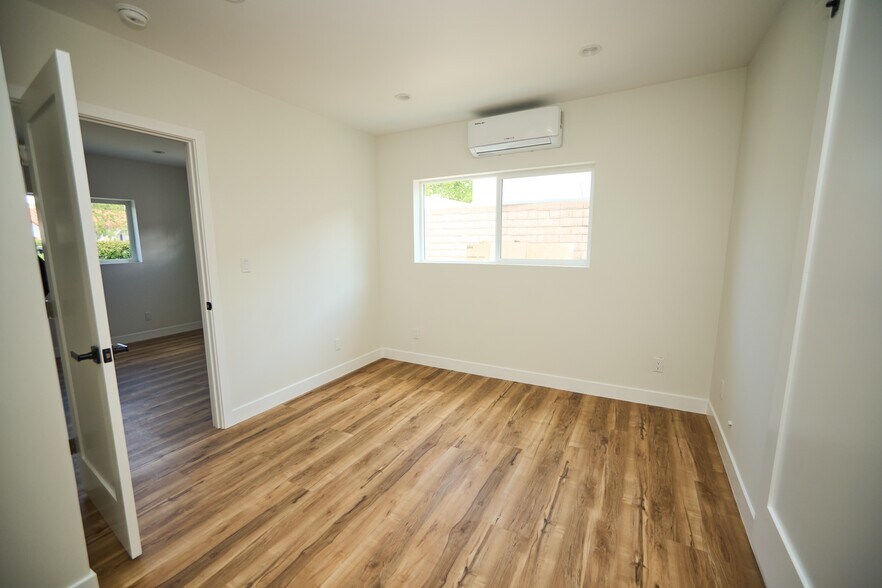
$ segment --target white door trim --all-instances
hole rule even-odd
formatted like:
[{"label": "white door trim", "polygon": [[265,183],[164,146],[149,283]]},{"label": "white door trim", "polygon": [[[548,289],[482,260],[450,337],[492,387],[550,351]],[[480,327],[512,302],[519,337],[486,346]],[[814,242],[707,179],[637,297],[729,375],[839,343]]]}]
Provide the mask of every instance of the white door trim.
[{"label": "white door trim", "polygon": [[[221,315],[223,310],[216,287],[218,272],[207,164],[205,135],[202,131],[176,125],[80,101],[79,110],[81,120],[184,142],[187,146],[187,167],[191,213],[201,305],[213,425],[217,428],[225,428],[230,421],[229,408],[231,404],[225,394],[226,388],[225,368],[227,364],[223,360]],[[206,310],[210,301],[213,310]]]},{"label": "white door trim", "polygon": [[[216,252],[208,174],[205,136],[202,131],[85,102],[77,101],[80,120],[184,142],[187,146],[187,167],[191,213],[199,287],[213,426],[217,428],[225,428],[233,423],[230,413],[231,408],[227,392],[227,364],[224,360],[222,315],[223,309],[217,287],[218,266]],[[17,103],[23,92],[23,88],[9,84],[10,95],[13,103]],[[206,304],[212,302],[212,310],[208,312]]]}]

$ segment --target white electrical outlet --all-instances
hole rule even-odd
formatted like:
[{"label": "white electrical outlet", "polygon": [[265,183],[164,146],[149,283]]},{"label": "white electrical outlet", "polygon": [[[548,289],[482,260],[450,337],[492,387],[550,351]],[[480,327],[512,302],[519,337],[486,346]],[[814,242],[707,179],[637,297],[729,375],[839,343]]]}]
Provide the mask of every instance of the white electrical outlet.
[{"label": "white electrical outlet", "polygon": [[339,338],[335,338],[337,339],[334,339],[334,347],[336,351],[340,351],[342,347],[341,341]]},{"label": "white electrical outlet", "polygon": [[719,393],[719,399],[723,399],[725,392],[725,380],[721,378],[720,380]]},{"label": "white electrical outlet", "polygon": [[419,328],[414,328],[412,331],[412,336],[413,340],[420,340],[421,336],[421,332]]},{"label": "white electrical outlet", "polygon": [[654,359],[652,371],[658,373],[664,373],[664,361],[665,361],[663,357],[655,357]]},{"label": "white electrical outlet", "polygon": [[249,258],[244,258],[240,258],[240,269],[241,273],[251,273],[251,263]]},{"label": "white electrical outlet", "polygon": [[152,312],[149,311],[144,313],[144,317],[145,321],[152,321]]}]

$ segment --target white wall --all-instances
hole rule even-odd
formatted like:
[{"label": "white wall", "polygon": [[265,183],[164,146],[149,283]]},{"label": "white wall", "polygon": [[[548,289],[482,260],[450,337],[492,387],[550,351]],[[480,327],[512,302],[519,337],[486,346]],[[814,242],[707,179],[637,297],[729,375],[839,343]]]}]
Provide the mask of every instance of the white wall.
[{"label": "white wall", "polygon": [[[202,131],[205,135],[219,274],[212,297],[224,334],[220,359],[227,371],[226,392],[233,412],[280,389],[377,348],[376,202],[374,192],[374,141],[373,137],[123,40],[33,4],[12,0],[0,3],[0,44],[6,57],[8,82],[16,86],[25,86],[56,47],[71,53],[77,92],[81,101]],[[251,258],[252,273],[239,272],[239,257]],[[284,398],[284,393],[257,403],[263,408]],[[333,338],[342,340],[342,351],[334,351]]]},{"label": "white wall", "polygon": [[[466,149],[466,124],[461,122],[380,137],[378,141],[378,183],[383,329],[385,347],[610,384],[614,387],[588,386],[587,390],[607,391],[630,387],[665,392],[699,399],[701,407],[709,389],[744,91],[744,70],[731,71],[565,103],[563,148],[477,160]],[[413,181],[417,179],[580,162],[596,163],[591,268],[414,264],[413,258]],[[665,374],[650,372],[655,355],[665,357]],[[412,339],[412,328],[421,329],[421,340]]]},{"label": "white wall", "polygon": [[[25,191],[6,88],[0,84],[0,239],[3,303],[0,308],[0,461],[3,471],[0,482],[0,583],[11,586],[97,586],[97,581],[89,566],[61,397],[39,273],[24,198]],[[0,80],[4,74],[0,64]]]},{"label": "white wall", "polygon": [[[133,200],[135,204],[142,256],[141,263],[102,264],[101,270],[111,334],[121,342],[170,333],[177,328],[198,328],[201,323],[201,312],[190,210],[187,173],[185,168],[169,166],[88,154],[86,158],[91,197]],[[152,321],[145,321],[145,312],[152,312]]]},{"label": "white wall", "polygon": [[[786,3],[761,43],[747,70],[747,86],[726,265],[726,277],[720,315],[710,399],[720,422],[733,421],[733,428],[722,427],[738,469],[751,507],[755,509],[762,491],[762,466],[774,391],[781,367],[779,350],[792,330],[792,318],[788,319],[788,302],[804,188],[826,38],[828,12],[821,7],[799,0]],[[740,484],[735,480],[733,485],[740,494]],[[720,380],[725,380],[722,398]]]},{"label": "white wall", "polygon": [[882,572],[878,554],[882,538],[882,508],[878,502],[882,485],[882,432],[878,421],[882,414],[882,232],[878,226],[882,218],[882,41],[882,3],[875,0],[852,0],[846,8],[840,69],[836,79],[827,144],[811,235],[786,403],[771,504],[779,518],[781,529],[790,541],[804,581],[816,586],[879,586]]}]

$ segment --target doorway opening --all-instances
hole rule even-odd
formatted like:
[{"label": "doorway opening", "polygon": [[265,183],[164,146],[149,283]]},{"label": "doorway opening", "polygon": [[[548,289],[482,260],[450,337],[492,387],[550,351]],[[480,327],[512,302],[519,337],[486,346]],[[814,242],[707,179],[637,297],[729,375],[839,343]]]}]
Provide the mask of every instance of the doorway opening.
[{"label": "doorway opening", "polygon": [[[210,281],[212,270],[209,210],[201,188],[196,147],[198,136],[171,132],[163,126],[117,113],[81,114],[81,126],[102,284],[114,350],[113,355],[131,473],[136,487],[151,480],[150,463],[224,426]],[[104,521],[96,508],[85,497],[82,484],[83,464],[75,457],[87,538],[114,542],[113,534],[100,531]],[[41,228],[39,194],[34,196],[30,173],[25,169],[28,202],[37,258],[43,269],[47,265]],[[60,359],[59,374],[72,453],[76,456],[79,433],[76,402],[70,402]],[[52,272],[43,272],[49,325],[57,342],[53,309]],[[28,167],[28,149],[22,149],[23,164]],[[60,346],[56,344],[56,358],[60,358]],[[150,506],[139,501],[138,510]]]},{"label": "doorway opening", "polygon": [[116,373],[130,465],[136,488],[144,465],[173,450],[181,438],[210,433],[213,429],[199,285],[187,169],[187,145],[182,142],[83,120],[81,127],[104,294],[112,341],[126,345],[126,352],[115,354]]}]

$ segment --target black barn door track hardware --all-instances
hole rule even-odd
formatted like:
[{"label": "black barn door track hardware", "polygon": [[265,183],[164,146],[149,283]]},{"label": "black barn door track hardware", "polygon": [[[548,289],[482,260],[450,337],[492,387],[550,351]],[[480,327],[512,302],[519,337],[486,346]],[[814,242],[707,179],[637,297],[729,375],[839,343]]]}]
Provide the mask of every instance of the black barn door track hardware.
[{"label": "black barn door track hardware", "polygon": [[841,4],[841,0],[829,0],[825,5],[826,7],[831,9],[831,18],[834,18],[838,12]]}]

